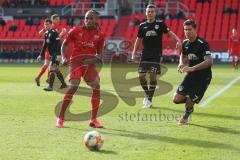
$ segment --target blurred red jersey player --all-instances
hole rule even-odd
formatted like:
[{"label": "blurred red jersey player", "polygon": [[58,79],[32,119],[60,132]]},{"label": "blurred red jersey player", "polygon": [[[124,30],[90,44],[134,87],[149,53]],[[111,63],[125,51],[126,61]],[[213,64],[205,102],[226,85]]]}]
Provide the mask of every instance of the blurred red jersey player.
[{"label": "blurred red jersey player", "polygon": [[[52,28],[56,30],[59,34],[59,36],[62,40],[62,36],[63,38],[67,33],[66,29],[61,27],[60,22],[60,17],[56,14],[55,14],[51,16],[52,24]],[[48,50],[46,50],[45,55],[45,62],[44,64],[41,68],[39,73],[35,79],[36,84],[38,85],[36,86],[40,86],[40,80],[41,76],[45,73],[46,69],[49,67],[50,61],[51,58],[49,53]],[[39,31],[39,35],[42,37],[44,37],[45,32],[46,32],[45,28],[43,28],[43,29]],[[49,79],[49,71],[51,70],[48,70],[48,76],[47,76]],[[40,59],[37,60],[40,61]],[[47,80],[48,82],[48,79]]]},{"label": "blurred red jersey player", "polygon": [[234,70],[238,69],[238,66],[240,58],[240,37],[238,37],[237,31],[234,27],[232,30],[232,35],[229,40],[229,44],[228,51],[229,53],[232,57],[232,65]]},{"label": "blurred red jersey player", "polygon": [[[92,114],[90,122],[90,127],[101,128],[103,127],[100,122],[96,118],[100,103],[100,83],[99,85],[100,78],[94,64],[100,60],[100,57],[103,50],[104,44],[104,38],[103,33],[99,30],[97,22],[98,22],[98,13],[94,10],[90,10],[85,14],[84,25],[79,27],[74,27],[68,34],[68,36],[62,45],[62,52],[63,64],[68,62],[70,67],[70,87],[65,93],[62,104],[60,114],[56,123],[56,127],[61,128],[63,127],[64,119],[64,114],[74,95],[77,90],[80,83],[80,79],[83,77],[84,81],[93,89],[91,102],[92,104]],[[71,51],[71,46],[72,42],[74,44],[73,51]],[[70,53],[70,56],[66,55]]]}]

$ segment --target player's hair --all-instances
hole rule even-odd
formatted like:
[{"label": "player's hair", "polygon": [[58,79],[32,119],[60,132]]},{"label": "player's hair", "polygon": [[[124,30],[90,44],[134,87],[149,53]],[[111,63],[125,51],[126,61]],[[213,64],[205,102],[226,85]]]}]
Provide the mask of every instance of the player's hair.
[{"label": "player's hair", "polygon": [[52,20],[50,19],[45,19],[44,23],[48,23],[52,24]]},{"label": "player's hair", "polygon": [[59,15],[57,14],[53,14],[51,17],[52,22],[55,18],[59,17]]},{"label": "player's hair", "polygon": [[195,21],[193,19],[189,19],[185,21],[184,22],[184,26],[188,26],[191,25],[195,30],[197,26]]},{"label": "player's hair", "polygon": [[146,9],[151,8],[152,8],[156,9],[156,5],[152,4],[148,4],[146,8]]},{"label": "player's hair", "polygon": [[99,12],[95,11],[97,10],[91,9],[87,11],[85,15],[87,14],[91,14],[95,19],[98,19],[99,14],[100,16]]}]

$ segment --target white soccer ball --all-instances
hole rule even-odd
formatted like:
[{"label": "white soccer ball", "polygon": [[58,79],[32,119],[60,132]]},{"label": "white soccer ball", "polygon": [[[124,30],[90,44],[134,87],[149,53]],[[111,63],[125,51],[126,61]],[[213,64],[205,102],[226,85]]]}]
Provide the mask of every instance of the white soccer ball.
[{"label": "white soccer ball", "polygon": [[84,141],[85,145],[88,149],[92,151],[95,151],[99,150],[102,146],[104,141],[102,136],[99,132],[95,131],[91,131],[87,133],[86,133],[84,137]]}]

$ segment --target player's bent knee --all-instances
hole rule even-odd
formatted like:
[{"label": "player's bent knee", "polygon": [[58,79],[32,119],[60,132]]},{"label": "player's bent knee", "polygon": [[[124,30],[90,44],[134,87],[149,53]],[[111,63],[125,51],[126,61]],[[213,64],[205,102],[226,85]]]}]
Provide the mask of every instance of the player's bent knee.
[{"label": "player's bent knee", "polygon": [[173,103],[178,104],[182,103],[181,102],[181,101],[174,97],[173,99]]},{"label": "player's bent knee", "polygon": [[87,81],[86,82],[88,85],[94,89],[99,89],[100,87],[99,80],[97,77],[95,80]]},{"label": "player's bent knee", "polygon": [[178,104],[180,104],[184,102],[186,98],[185,97],[185,96],[180,95],[176,93],[173,98],[173,103]]}]

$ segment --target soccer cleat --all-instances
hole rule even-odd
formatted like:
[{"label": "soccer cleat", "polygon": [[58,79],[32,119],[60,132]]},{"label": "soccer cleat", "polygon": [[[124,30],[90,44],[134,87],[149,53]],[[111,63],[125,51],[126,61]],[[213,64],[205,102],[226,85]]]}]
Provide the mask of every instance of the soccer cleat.
[{"label": "soccer cleat", "polygon": [[66,84],[62,84],[59,89],[63,89],[68,87],[67,86]]},{"label": "soccer cleat", "polygon": [[37,86],[40,86],[40,80],[37,78],[35,78],[35,83],[36,81]]},{"label": "soccer cleat", "polygon": [[42,90],[49,91],[53,91],[53,88],[49,86],[45,88]]},{"label": "soccer cleat", "polygon": [[148,99],[146,96],[143,100],[143,104],[144,106],[147,101]]},{"label": "soccer cleat", "polygon": [[179,120],[178,124],[181,125],[187,124],[188,122],[188,118],[184,118],[184,116],[182,116]]},{"label": "soccer cleat", "polygon": [[145,102],[144,106],[142,107],[145,109],[150,108],[152,106],[152,102],[147,99]]},{"label": "soccer cleat", "polygon": [[63,128],[64,120],[59,118],[58,118],[56,123],[56,127],[59,128]]},{"label": "soccer cleat", "polygon": [[89,126],[93,127],[94,128],[103,128],[103,125],[96,119],[92,119],[89,124]]}]

